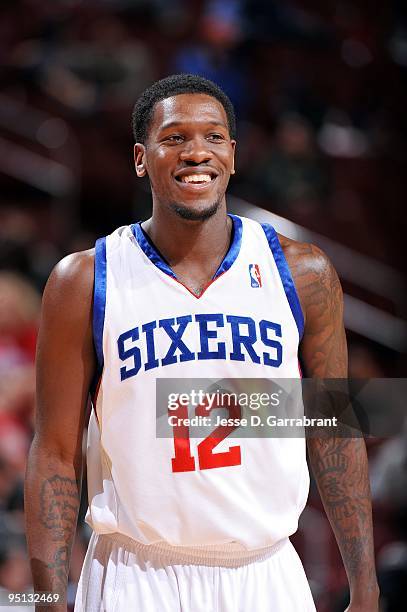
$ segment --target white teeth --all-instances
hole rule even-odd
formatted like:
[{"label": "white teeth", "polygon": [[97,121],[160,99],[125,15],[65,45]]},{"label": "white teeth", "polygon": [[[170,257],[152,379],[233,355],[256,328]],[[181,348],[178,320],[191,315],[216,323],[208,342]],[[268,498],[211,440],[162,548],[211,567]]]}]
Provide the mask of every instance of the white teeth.
[{"label": "white teeth", "polygon": [[210,175],[200,174],[194,174],[192,175],[182,176],[181,180],[182,182],[191,183],[200,183],[204,182],[207,183],[211,181],[211,177]]}]

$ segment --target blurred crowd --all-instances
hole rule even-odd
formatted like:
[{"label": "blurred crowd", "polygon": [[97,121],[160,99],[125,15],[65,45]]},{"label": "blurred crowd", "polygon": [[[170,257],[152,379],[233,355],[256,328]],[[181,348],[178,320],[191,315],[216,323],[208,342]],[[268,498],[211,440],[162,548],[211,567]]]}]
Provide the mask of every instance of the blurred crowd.
[{"label": "blurred crowd", "polygon": [[[216,81],[232,98],[238,117],[237,172],[230,185],[231,193],[374,258],[402,274],[405,264],[403,222],[406,191],[406,131],[407,21],[402,0],[383,3],[360,0],[171,0],[3,0],[0,10],[0,188],[1,192],[0,217],[0,588],[18,591],[31,585],[25,547],[22,483],[34,419],[34,360],[41,291],[54,264],[66,253],[91,247],[96,237],[124,224],[148,217],[151,207],[148,183],[135,177],[132,167],[130,112],[139,93],[156,79],[175,72],[197,73]],[[377,557],[385,612],[401,611],[407,583],[406,509],[407,473],[406,430],[393,439],[368,441],[374,502]],[[346,579],[314,486],[296,538],[321,612],[344,610]],[[350,376],[361,378],[404,376],[407,355],[350,333]],[[86,501],[84,497],[72,561],[70,595],[73,599],[88,536],[83,520]],[[346,290],[393,315],[406,318],[405,302],[367,293],[344,282]]]}]

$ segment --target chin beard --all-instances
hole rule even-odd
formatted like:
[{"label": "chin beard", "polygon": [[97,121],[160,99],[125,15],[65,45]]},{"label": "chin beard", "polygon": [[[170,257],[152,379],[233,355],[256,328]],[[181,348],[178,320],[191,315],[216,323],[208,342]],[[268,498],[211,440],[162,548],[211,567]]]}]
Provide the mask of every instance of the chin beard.
[{"label": "chin beard", "polygon": [[221,199],[203,210],[195,210],[185,206],[175,203],[170,204],[172,210],[179,216],[183,219],[187,220],[198,221],[204,221],[208,219],[214,215],[218,210],[221,203]]}]

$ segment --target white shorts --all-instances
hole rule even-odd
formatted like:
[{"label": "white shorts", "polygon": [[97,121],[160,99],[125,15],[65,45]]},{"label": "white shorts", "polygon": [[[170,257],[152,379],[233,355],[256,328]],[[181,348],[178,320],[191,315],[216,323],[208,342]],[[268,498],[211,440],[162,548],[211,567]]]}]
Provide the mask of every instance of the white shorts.
[{"label": "white shorts", "polygon": [[92,534],[79,582],[75,605],[75,612],[272,612],[315,612],[315,607],[307,580],[300,560],[290,541],[285,539],[269,549],[261,558],[233,567],[209,565],[203,560],[192,563],[181,562],[166,552],[153,547],[144,546],[118,534],[100,535]]}]

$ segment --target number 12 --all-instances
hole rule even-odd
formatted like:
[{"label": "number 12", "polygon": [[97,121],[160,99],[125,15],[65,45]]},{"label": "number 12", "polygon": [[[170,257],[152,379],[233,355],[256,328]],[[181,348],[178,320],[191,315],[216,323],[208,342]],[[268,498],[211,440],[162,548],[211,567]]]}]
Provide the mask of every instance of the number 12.
[{"label": "number 12", "polygon": [[[219,443],[232,433],[237,427],[236,425],[219,425],[203,440],[197,445],[199,469],[209,469],[223,467],[235,466],[241,464],[241,450],[240,446],[232,446],[226,451],[214,453],[213,451]],[[189,431],[189,427],[183,424],[179,425],[173,425],[174,447],[175,455],[172,459],[172,472],[179,472],[196,471],[196,466],[195,459],[191,453]],[[171,415],[183,420],[188,418],[188,407],[180,404],[177,409],[171,411]],[[195,416],[208,416],[212,410],[224,406],[212,405],[210,409],[203,405],[198,405],[195,411]],[[230,418],[240,418],[241,414],[240,405],[232,404],[227,407]]]}]

